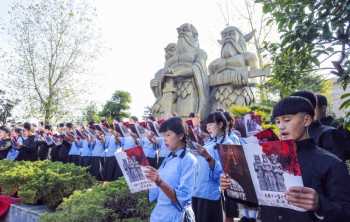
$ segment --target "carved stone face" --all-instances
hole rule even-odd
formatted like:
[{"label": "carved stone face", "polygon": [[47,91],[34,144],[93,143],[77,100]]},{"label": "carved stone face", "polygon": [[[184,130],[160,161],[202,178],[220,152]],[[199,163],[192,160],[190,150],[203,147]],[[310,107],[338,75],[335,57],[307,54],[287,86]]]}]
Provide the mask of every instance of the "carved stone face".
[{"label": "carved stone face", "polygon": [[221,32],[221,40],[219,40],[219,42],[222,46],[222,56],[223,58],[227,58],[234,55],[244,53],[246,50],[246,43],[244,35],[239,31],[239,29],[233,26],[230,26],[226,28]]},{"label": "carved stone face", "polygon": [[256,163],[261,163],[261,159],[260,159],[259,155],[254,155],[254,159]]},{"label": "carved stone face", "polygon": [[234,42],[238,42],[239,34],[236,28],[232,27],[227,27],[229,28],[224,29],[221,34],[222,39],[222,43],[223,41],[224,43],[229,42],[233,40]]},{"label": "carved stone face", "polygon": [[175,55],[176,51],[176,44],[174,43],[170,43],[166,46],[165,51],[165,59],[167,60],[173,56]]},{"label": "carved stone face", "polygon": [[186,51],[191,48],[197,48],[199,47],[198,38],[198,33],[194,26],[190,24],[186,23],[177,28],[178,35],[178,39],[177,48],[180,53]]},{"label": "carved stone face", "polygon": [[278,161],[278,156],[275,154],[271,154],[271,162],[273,163],[277,163]]},{"label": "carved stone face", "polygon": [[264,154],[263,153],[262,158],[264,163],[268,163],[268,159],[266,155]]}]

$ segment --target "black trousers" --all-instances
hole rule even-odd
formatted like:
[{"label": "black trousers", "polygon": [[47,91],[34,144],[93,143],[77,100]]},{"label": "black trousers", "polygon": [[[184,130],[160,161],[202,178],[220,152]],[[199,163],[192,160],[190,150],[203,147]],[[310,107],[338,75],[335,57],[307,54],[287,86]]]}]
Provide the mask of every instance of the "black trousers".
[{"label": "black trousers", "polygon": [[224,203],[224,209],[226,216],[226,217],[231,218],[238,217],[239,215],[238,206],[236,201],[230,198],[228,198],[225,194],[225,200],[223,201]]},{"label": "black trousers", "polygon": [[90,167],[91,165],[91,161],[92,157],[90,156],[82,156],[80,159],[79,165],[85,167]]},{"label": "black trousers", "polygon": [[102,181],[103,179],[103,167],[104,169],[103,163],[104,165],[103,157],[98,157],[94,156],[92,157],[91,158],[91,165],[90,172],[92,176],[96,177],[97,180]]},{"label": "black trousers", "polygon": [[221,202],[221,198],[218,200],[210,200],[201,198],[193,197],[192,200],[192,206],[195,216],[196,222],[222,222],[223,220],[222,206]]},{"label": "black trousers", "polygon": [[117,179],[122,176],[122,172],[116,159],[113,155],[112,157],[105,157],[103,167],[104,165],[103,172],[103,179],[106,181],[112,181]]}]

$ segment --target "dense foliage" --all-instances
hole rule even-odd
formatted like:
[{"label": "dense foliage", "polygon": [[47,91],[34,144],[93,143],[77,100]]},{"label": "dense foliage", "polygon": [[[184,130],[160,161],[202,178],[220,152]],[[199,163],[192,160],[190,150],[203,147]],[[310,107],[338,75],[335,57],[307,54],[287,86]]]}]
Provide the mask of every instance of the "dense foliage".
[{"label": "dense foliage", "polygon": [[99,184],[89,189],[82,191],[77,191],[63,202],[54,213],[49,213],[42,216],[40,222],[59,222],[63,221],[68,222],[101,222],[124,221],[147,221],[153,206],[148,201],[146,192],[131,194],[124,179],[120,179],[117,181],[103,184]]},{"label": "dense foliage", "polygon": [[30,204],[35,204],[39,203],[46,204],[51,209],[55,209],[62,201],[64,197],[68,197],[70,195],[76,190],[86,189],[94,184],[94,178],[88,173],[86,169],[72,164],[64,164],[59,162],[43,161],[30,162],[24,161],[12,161],[2,160],[0,163],[0,186],[4,194],[13,195],[17,194],[21,199],[23,203]]}]

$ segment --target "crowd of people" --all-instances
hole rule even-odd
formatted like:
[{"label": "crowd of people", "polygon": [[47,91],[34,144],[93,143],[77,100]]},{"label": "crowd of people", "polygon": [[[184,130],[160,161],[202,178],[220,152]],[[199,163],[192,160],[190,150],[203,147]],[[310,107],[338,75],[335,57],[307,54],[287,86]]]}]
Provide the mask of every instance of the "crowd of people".
[{"label": "crowd of people", "polygon": [[[344,222],[350,220],[350,177],[344,162],[349,158],[350,142],[349,132],[337,126],[334,120],[326,115],[327,100],[322,96],[306,91],[299,91],[278,102],[273,109],[272,118],[279,130],[281,140],[295,140],[297,145],[297,154],[302,173],[304,187],[292,187],[286,193],[287,199],[292,204],[305,210],[307,212],[300,212],[288,209],[239,203],[225,195],[225,191],[230,187],[230,179],[224,174],[217,148],[217,144],[241,144],[246,134],[235,122],[234,118],[227,112],[220,110],[210,113],[206,119],[201,121],[192,114],[186,120],[175,116],[165,120],[157,120],[151,116],[142,122],[133,117],[127,122],[115,120],[110,124],[104,120],[99,123],[90,122],[85,126],[70,123],[60,124],[54,129],[49,125],[35,125],[27,123],[10,127],[3,126],[0,130],[0,159],[7,159],[17,161],[26,160],[31,161],[48,159],[52,161],[60,161],[88,167],[90,173],[99,180],[112,181],[123,175],[114,155],[119,148],[127,150],[136,146],[141,146],[150,164],[146,171],[146,176],[158,186],[149,190],[149,200],[157,202],[150,219],[151,222],[183,221],[212,222],[229,222],[239,216],[241,221],[256,221],[258,217],[264,222],[285,221],[307,222],[311,221]],[[192,154],[195,148],[197,155]]]}]

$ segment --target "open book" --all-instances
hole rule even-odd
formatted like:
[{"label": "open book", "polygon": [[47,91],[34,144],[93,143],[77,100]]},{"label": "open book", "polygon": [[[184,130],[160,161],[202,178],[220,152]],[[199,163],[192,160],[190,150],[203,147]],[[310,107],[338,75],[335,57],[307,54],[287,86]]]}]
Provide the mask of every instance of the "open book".
[{"label": "open book", "polygon": [[144,172],[144,168],[149,165],[148,161],[143,151],[142,147],[138,146],[126,150],[120,149],[114,154],[116,158],[131,192],[132,193],[138,192],[152,188],[156,186],[153,182],[147,179]]},{"label": "open book", "polygon": [[300,167],[297,160],[296,149],[296,145],[294,141],[265,141],[261,142],[257,137],[252,137],[247,139],[245,144],[239,145],[219,145],[219,152],[224,172],[230,177],[231,183],[231,187],[225,191],[227,196],[243,203],[252,203],[258,205],[262,205],[287,208],[299,211],[305,211],[287,202],[285,193],[291,186],[303,186]]}]

